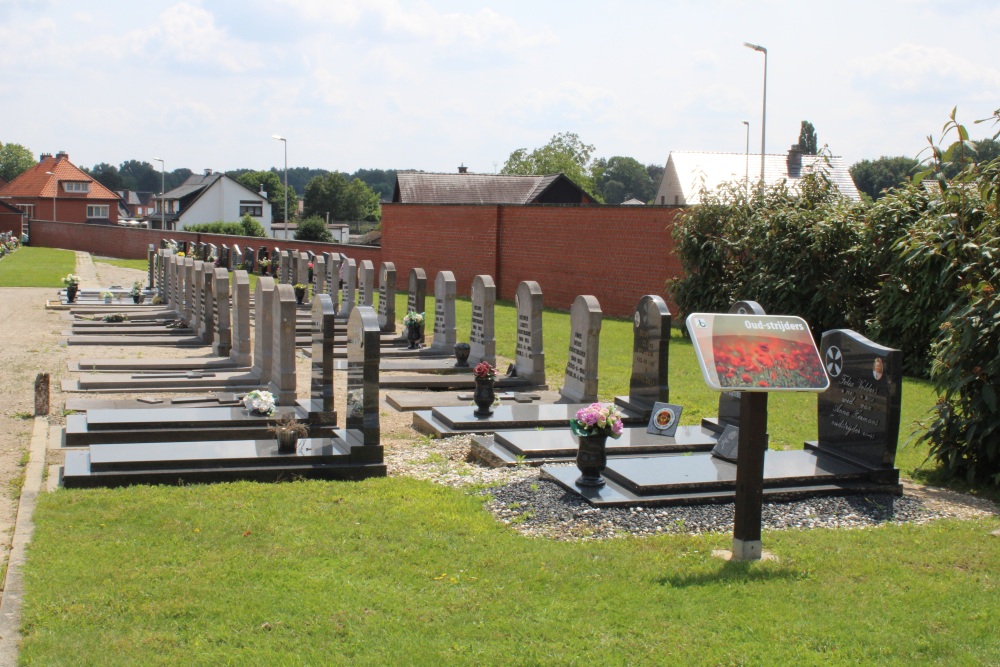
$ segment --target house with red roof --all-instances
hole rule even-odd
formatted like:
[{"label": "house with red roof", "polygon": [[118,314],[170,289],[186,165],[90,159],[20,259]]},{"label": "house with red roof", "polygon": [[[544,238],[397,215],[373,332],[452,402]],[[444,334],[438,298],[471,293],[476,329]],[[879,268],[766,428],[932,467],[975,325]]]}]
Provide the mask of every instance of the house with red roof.
[{"label": "house with red roof", "polygon": [[93,224],[116,225],[118,218],[118,195],[101,184],[71,163],[67,152],[60,152],[53,156],[49,154],[41,154],[39,163],[0,188],[0,201],[24,211],[30,219]]}]

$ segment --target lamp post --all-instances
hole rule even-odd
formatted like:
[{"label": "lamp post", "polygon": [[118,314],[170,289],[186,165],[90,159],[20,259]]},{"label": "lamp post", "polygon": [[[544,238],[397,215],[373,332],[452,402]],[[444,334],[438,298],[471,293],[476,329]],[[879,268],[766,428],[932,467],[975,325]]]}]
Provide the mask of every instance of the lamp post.
[{"label": "lamp post", "polygon": [[762,107],[762,128],[761,151],[761,161],[760,184],[762,191],[764,187],[765,144],[766,118],[766,101],[767,79],[767,50],[764,46],[752,44],[746,41],[743,46],[764,54],[763,100]]},{"label": "lamp post", "polygon": [[154,161],[158,161],[161,162],[161,229],[165,231],[166,230],[165,223],[165,197],[164,199],[165,191],[165,161],[160,158],[154,158]]},{"label": "lamp post", "polygon": [[[58,192],[59,183],[59,179],[56,179],[56,187],[53,194],[53,222],[57,222],[56,207],[56,200]],[[47,171],[45,174],[55,176],[55,172]]]},{"label": "lamp post", "polygon": [[746,154],[745,177],[745,181],[746,185],[747,195],[749,195],[749,173],[748,169],[749,159],[749,139],[750,125],[748,121],[744,120],[740,122],[746,126]]},{"label": "lamp post", "polygon": [[275,134],[272,138],[283,142],[284,146],[284,237],[287,242],[288,239],[288,182],[287,139],[279,135]]}]

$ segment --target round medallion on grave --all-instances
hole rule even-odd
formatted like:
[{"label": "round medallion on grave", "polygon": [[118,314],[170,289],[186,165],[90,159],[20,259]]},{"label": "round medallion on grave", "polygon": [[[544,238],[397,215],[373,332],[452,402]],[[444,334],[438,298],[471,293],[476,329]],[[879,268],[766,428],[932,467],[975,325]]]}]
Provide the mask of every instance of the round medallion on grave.
[{"label": "round medallion on grave", "polygon": [[826,350],[825,357],[825,364],[828,374],[832,377],[837,377],[841,374],[843,366],[843,357],[841,352],[837,346],[831,346]]},{"label": "round medallion on grave", "polygon": [[636,327],[640,327],[641,321],[641,316],[640,312],[635,312],[634,317],[635,328]]}]

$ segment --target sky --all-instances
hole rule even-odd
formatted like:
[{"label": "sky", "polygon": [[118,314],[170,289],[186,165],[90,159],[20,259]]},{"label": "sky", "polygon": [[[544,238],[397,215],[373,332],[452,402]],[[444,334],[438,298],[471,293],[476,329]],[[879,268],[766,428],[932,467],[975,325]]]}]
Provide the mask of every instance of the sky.
[{"label": "sky", "polygon": [[743,46],[747,41],[767,47],[766,152],[781,153],[797,140],[802,119],[814,123],[820,144],[851,163],[884,155],[919,156],[931,134],[937,141],[953,107],[975,140],[992,135],[1000,126],[973,123],[1000,108],[1000,67],[995,38],[1000,26],[1000,3],[982,0],[691,1],[675,0],[566,1],[252,0],[119,1],[0,0],[0,142],[22,144],[35,153],[66,151],[77,166],[163,159],[167,169],[283,168],[283,146],[273,135],[287,137],[288,165],[352,172],[361,167],[453,172],[460,164],[482,174],[498,171],[514,149],[542,147],[556,133],[571,132],[595,147],[594,157],[631,156],[643,163],[664,164],[671,150],[740,152],[748,150],[760,152],[764,55]]}]

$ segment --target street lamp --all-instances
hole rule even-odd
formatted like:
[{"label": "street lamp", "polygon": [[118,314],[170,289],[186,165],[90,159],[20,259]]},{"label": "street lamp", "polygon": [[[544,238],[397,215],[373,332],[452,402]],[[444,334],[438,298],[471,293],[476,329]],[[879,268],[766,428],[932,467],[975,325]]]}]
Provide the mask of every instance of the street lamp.
[{"label": "street lamp", "polygon": [[[57,177],[56,182],[56,187],[53,194],[53,222],[57,222],[56,207],[56,199],[58,192],[59,183],[59,179]],[[47,171],[46,174],[55,176],[55,172]]]},{"label": "street lamp", "polygon": [[284,143],[284,148],[284,229],[284,237],[287,242],[288,239],[288,177],[287,144],[287,139],[279,135],[276,134],[271,137]]},{"label": "street lamp", "polygon": [[744,46],[758,52],[763,53],[764,57],[763,99],[762,110],[762,128],[761,151],[761,163],[760,186],[763,191],[764,186],[765,145],[766,117],[766,101],[767,79],[767,49],[762,46],[744,42]]},{"label": "street lamp", "polygon": [[747,195],[749,195],[749,178],[748,174],[749,154],[749,139],[750,125],[748,121],[744,120],[740,122],[746,126],[746,154],[745,177],[745,181],[746,185]]},{"label": "street lamp", "polygon": [[161,162],[161,229],[165,231],[166,230],[165,223],[165,162],[162,158],[154,158],[154,161],[158,161]]}]

